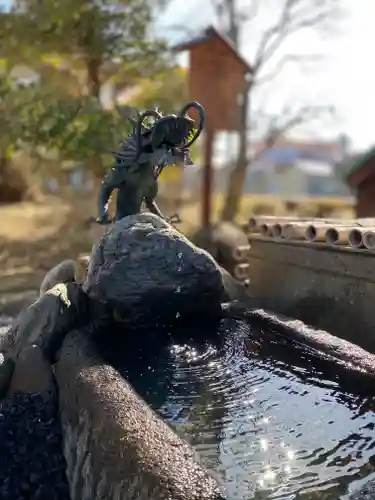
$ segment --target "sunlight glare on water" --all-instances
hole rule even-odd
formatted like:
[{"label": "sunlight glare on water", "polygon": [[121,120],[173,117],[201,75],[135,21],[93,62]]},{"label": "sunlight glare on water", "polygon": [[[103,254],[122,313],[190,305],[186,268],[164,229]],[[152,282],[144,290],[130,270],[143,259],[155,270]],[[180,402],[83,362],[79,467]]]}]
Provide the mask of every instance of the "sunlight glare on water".
[{"label": "sunlight glare on water", "polygon": [[[210,345],[199,348],[186,345],[174,345],[164,361],[163,370],[170,372],[171,380],[160,404],[160,384],[154,391],[148,386],[146,399],[199,453],[203,465],[218,474],[226,488],[229,500],[272,499],[331,499],[342,498],[350,483],[373,473],[375,438],[375,419],[371,410],[372,402],[340,392],[338,385],[317,375],[308,375],[304,368],[290,367],[284,362],[261,357],[244,349],[244,339],[235,339],[228,331],[228,339],[223,350]],[[142,387],[135,384],[137,390],[142,394]],[[158,403],[154,397],[158,394]]]}]

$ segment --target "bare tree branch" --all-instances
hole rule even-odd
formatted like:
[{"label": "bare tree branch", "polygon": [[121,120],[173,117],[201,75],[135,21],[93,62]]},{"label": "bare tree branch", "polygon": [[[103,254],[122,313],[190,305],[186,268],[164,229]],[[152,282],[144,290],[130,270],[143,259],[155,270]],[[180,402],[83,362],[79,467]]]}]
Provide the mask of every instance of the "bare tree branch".
[{"label": "bare tree branch", "polygon": [[322,56],[319,54],[301,55],[303,54],[288,54],[283,57],[278,61],[273,70],[263,76],[255,79],[253,83],[256,85],[261,85],[272,80],[279,75],[286,65],[293,63],[307,63],[316,62],[321,59]]},{"label": "bare tree branch", "polygon": [[280,44],[283,35],[285,35],[290,21],[290,12],[294,4],[300,0],[284,0],[284,4],[277,22],[269,28],[264,32],[257,49],[253,65],[253,69],[257,71],[259,70],[264,61],[265,55],[266,57],[267,48],[272,40],[274,40],[273,44],[276,48],[272,50],[274,52]]},{"label": "bare tree branch", "polygon": [[326,115],[332,117],[336,110],[331,106],[317,106],[315,107],[306,105],[297,110],[293,111],[287,106],[276,116],[270,117],[268,126],[263,141],[263,147],[257,150],[255,154],[251,156],[251,161],[257,160],[266,150],[270,149],[284,136],[294,128],[305,123],[320,119]]},{"label": "bare tree branch", "polygon": [[[281,6],[281,10],[274,23],[271,23],[261,36],[252,65],[253,71],[253,82],[248,81],[247,96],[254,90],[254,83],[258,85],[275,77],[288,63],[318,60],[316,55],[288,54],[283,57],[276,57],[270,71],[264,75],[264,70],[270,60],[279,54],[281,50],[296,33],[307,28],[321,29],[327,21],[333,18],[332,14],[335,6],[339,4],[340,0],[277,0]],[[244,99],[241,108],[241,126],[239,154],[236,163],[230,176],[224,205],[221,216],[223,220],[233,220],[239,207],[239,201],[243,192],[246,171],[248,164],[245,157],[250,160],[251,156],[248,151],[247,136],[249,99]],[[278,117],[273,117],[270,121],[265,137],[264,149],[271,147],[280,137],[295,127],[322,117],[325,113],[332,114],[332,109],[328,106],[306,106],[300,105],[296,111],[286,108],[278,113]],[[241,33],[245,24],[257,17],[260,0],[247,0],[249,5],[247,13],[238,7],[238,0],[213,0],[213,4],[218,6],[223,24],[223,28],[238,46]],[[258,152],[255,158],[262,153]],[[267,2],[263,0],[262,6]],[[226,12],[222,11],[224,5]]]},{"label": "bare tree branch", "polygon": [[303,5],[304,0],[286,0],[276,23],[264,32],[259,44],[256,54],[253,66],[255,72],[259,72],[262,67],[271,59],[280,48],[289,36],[305,28],[319,26],[330,18],[332,14],[331,2],[317,1],[315,7],[322,6],[322,10],[312,8],[312,6],[297,10]]}]

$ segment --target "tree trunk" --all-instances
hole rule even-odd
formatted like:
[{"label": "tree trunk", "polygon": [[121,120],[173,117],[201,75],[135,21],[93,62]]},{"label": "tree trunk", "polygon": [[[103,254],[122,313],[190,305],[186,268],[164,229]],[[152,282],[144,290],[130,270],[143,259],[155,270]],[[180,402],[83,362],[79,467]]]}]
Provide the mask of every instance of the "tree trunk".
[{"label": "tree trunk", "polygon": [[[251,83],[249,83],[245,86],[247,87],[243,95],[243,100],[240,111],[239,152],[235,166],[229,175],[227,190],[223,208],[222,207],[221,220],[231,222],[235,219],[238,211],[240,202],[243,192],[248,162],[248,157],[247,153],[248,145],[247,129],[248,127],[247,118],[249,106],[249,95]],[[240,27],[239,20],[236,9],[236,4],[235,0],[225,0],[225,7],[228,17],[228,30],[227,34],[238,51],[240,40]]]},{"label": "tree trunk", "polygon": [[234,221],[238,211],[244,187],[248,162],[248,158],[247,151],[248,147],[247,126],[247,118],[249,103],[249,89],[247,88],[243,96],[243,101],[241,105],[241,127],[239,135],[239,152],[235,167],[234,167],[229,176],[227,191],[221,215],[221,220],[230,222]]},{"label": "tree trunk", "polygon": [[94,178],[98,179],[102,179],[106,172],[106,169],[104,168],[101,156],[99,154],[95,154],[90,158],[89,158],[87,163],[88,165],[88,169],[92,174]]},{"label": "tree trunk", "polygon": [[24,182],[20,175],[13,171],[10,166],[9,158],[1,156],[0,159],[0,204],[14,203],[22,201],[25,197],[27,192],[27,187]]},{"label": "tree trunk", "polygon": [[[101,84],[100,77],[101,59],[92,57],[88,60],[87,67],[87,80],[89,95],[99,101],[100,99]],[[103,178],[105,171],[102,159],[100,154],[94,154],[89,161],[89,166],[95,178]]]},{"label": "tree trunk", "polygon": [[100,74],[101,60],[98,58],[89,58],[87,65],[87,82],[89,93],[89,95],[99,99],[100,95],[101,85],[100,78]]}]

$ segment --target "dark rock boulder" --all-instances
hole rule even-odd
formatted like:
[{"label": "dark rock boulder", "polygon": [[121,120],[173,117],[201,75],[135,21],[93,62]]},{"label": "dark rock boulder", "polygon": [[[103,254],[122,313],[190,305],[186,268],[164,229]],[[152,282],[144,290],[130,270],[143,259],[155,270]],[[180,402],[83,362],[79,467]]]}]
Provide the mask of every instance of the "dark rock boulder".
[{"label": "dark rock boulder", "polygon": [[[95,346],[93,333],[108,312],[112,316],[117,313],[136,329],[147,324],[152,325],[160,317],[164,320],[193,311],[212,310],[219,314],[225,294],[220,270],[209,255],[192,246],[185,238],[159,219],[146,215],[137,219],[129,227],[120,220],[102,239],[94,249],[85,286],[86,294],[77,283],[70,282],[56,285],[20,314],[2,344],[3,363],[0,367],[0,384],[9,397],[28,390],[46,391],[52,387],[50,362],[54,364],[59,397],[59,414],[62,425],[63,446],[71,499],[112,498],[124,498],[166,500],[218,500],[223,498],[216,481],[199,465],[190,446],[176,435],[149,407],[134,391],[118,372],[106,364]],[[62,452],[56,448],[50,462],[61,459]],[[51,398],[43,400],[47,409],[55,394],[51,390]],[[30,491],[31,485],[25,480],[26,494]],[[27,367],[23,362],[25,351],[29,361]],[[109,323],[101,331],[105,334],[110,327]],[[51,425],[59,420],[51,417]]]},{"label": "dark rock boulder", "polygon": [[51,289],[27,308],[23,309],[10,328],[0,339],[0,352],[4,354],[9,353],[12,358],[16,359],[18,355],[26,346],[35,344],[41,347],[48,359],[52,359],[54,354],[58,350],[65,335],[71,330],[80,326],[88,321],[88,301],[80,286],[75,283],[61,283]]},{"label": "dark rock boulder", "polygon": [[94,247],[90,260],[88,275],[83,287],[87,294],[92,300],[107,304],[114,310],[118,319],[130,326],[144,327],[159,322],[166,322],[200,312],[215,315],[220,314],[220,304],[226,297],[221,270],[212,257],[205,251],[195,246],[191,242],[164,220],[152,214],[144,213],[133,216],[125,217],[111,227]]},{"label": "dark rock boulder", "polygon": [[[18,362],[19,355],[27,348],[34,345],[40,347],[46,359],[53,363],[55,355],[68,332],[87,323],[89,316],[89,310],[88,301],[80,286],[75,283],[57,285],[28,307],[22,310],[18,317],[9,325],[4,326],[0,338],[0,397],[4,397],[8,391],[13,375],[13,371]],[[23,370],[24,376],[27,377],[27,373]]]}]

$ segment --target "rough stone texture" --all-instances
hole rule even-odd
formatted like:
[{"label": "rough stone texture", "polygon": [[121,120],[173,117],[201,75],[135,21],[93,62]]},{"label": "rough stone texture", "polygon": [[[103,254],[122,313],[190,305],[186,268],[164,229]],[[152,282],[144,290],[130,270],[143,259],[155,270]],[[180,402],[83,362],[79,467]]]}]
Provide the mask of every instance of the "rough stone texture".
[{"label": "rough stone texture", "polygon": [[56,388],[52,371],[51,365],[44,356],[41,348],[35,345],[31,345],[26,347],[19,355],[13,373],[9,388],[8,394],[11,395],[20,392],[47,394],[55,393]]},{"label": "rough stone texture", "polygon": [[[89,312],[87,298],[80,287],[74,283],[57,285],[31,305],[22,311],[18,317],[7,330],[3,326],[0,338],[0,397],[4,397],[8,389],[9,384],[12,377],[15,364],[19,355],[27,346],[36,345],[40,346],[45,357],[52,361],[65,336],[70,330],[84,324],[88,318]],[[27,370],[25,370],[25,377],[27,377]]]},{"label": "rough stone texture", "polygon": [[51,366],[45,359],[40,348],[33,346],[29,346],[21,353],[18,359],[11,382],[8,397],[0,402],[0,499],[5,500],[69,500],[69,487],[66,476],[66,463],[63,455],[61,431],[58,415],[57,399]]},{"label": "rough stone texture", "polygon": [[64,450],[67,463],[67,473],[71,489],[71,500],[113,499],[120,500],[218,500],[223,498],[216,483],[196,462],[191,448],[174,433],[148,406],[134,391],[118,372],[102,362],[85,332],[76,332],[68,335],[64,341],[55,372],[59,388],[60,412],[63,428]]},{"label": "rough stone texture", "polygon": [[1,445],[0,462],[0,499],[5,500],[69,500],[69,488],[65,473],[66,465],[62,452],[61,430],[57,416],[57,405],[55,400],[38,394],[18,393],[11,398],[0,403],[0,441]]},{"label": "rough stone texture", "polygon": [[144,213],[133,216],[125,217],[112,226],[94,247],[90,261],[87,278],[83,286],[88,295],[92,298],[111,305],[127,325],[147,326],[158,321],[167,321],[203,310],[214,314],[219,311],[220,302],[226,297],[220,268],[209,254],[195,246],[191,242],[164,220],[152,214]]},{"label": "rough stone texture", "polygon": [[76,267],[76,263],[73,259],[68,259],[61,262],[50,270],[45,276],[40,286],[40,296],[44,295],[47,291],[53,288],[56,284],[62,283],[75,282]]},{"label": "rough stone texture", "polygon": [[0,352],[5,353],[11,353],[11,357],[16,359],[20,351],[28,345],[35,344],[40,345],[48,358],[53,357],[53,355],[61,345],[62,340],[68,331],[83,324],[87,318],[88,305],[87,299],[80,286],[75,283],[70,283],[66,284],[60,284],[50,290],[43,296],[21,312],[9,331],[3,335],[0,341]]},{"label": "rough stone texture", "polygon": [[374,254],[367,251],[353,249],[331,248],[318,244],[310,245],[302,243],[289,244],[291,243],[263,239],[257,236],[251,236],[250,267],[250,287],[253,298],[253,306],[270,310],[300,319],[307,323],[330,332],[335,335],[354,343],[371,352],[375,353],[375,319],[374,310],[375,288],[375,277]]},{"label": "rough stone texture", "polygon": [[354,492],[349,496],[349,500],[374,500],[375,496],[375,479],[369,481],[358,491]]},{"label": "rough stone texture", "polygon": [[319,357],[325,358],[325,360],[331,364],[333,370],[337,371],[343,368],[350,375],[360,375],[364,379],[374,380],[375,374],[375,355],[366,351],[357,345],[336,337],[325,331],[313,329],[301,321],[278,316],[272,313],[259,309],[252,309],[244,312],[242,317],[247,319],[253,325],[257,325],[264,329],[268,336],[277,337],[283,337],[286,341],[290,340],[290,346],[307,350],[314,349]]},{"label": "rough stone texture", "polygon": [[86,277],[89,260],[89,256],[85,255],[79,255],[76,261],[70,259],[64,260],[47,272],[40,286],[40,296],[44,295],[49,290],[56,286],[57,284],[64,283],[66,284],[72,282],[83,283]]}]

